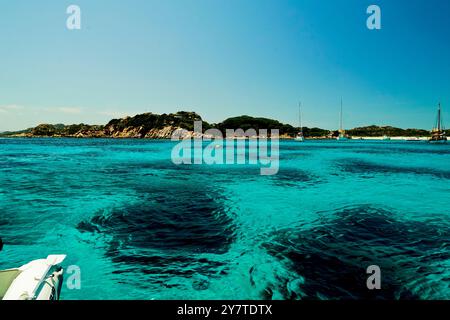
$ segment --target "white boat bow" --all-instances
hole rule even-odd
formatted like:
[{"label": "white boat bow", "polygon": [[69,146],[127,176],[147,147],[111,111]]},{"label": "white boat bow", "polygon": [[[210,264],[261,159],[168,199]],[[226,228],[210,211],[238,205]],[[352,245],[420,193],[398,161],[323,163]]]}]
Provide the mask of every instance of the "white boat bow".
[{"label": "white boat bow", "polygon": [[16,269],[12,269],[0,271],[0,299],[5,300],[58,300],[61,288],[63,277],[63,269],[58,265],[66,259],[66,255],[50,255],[45,259],[41,259],[32,261]]}]

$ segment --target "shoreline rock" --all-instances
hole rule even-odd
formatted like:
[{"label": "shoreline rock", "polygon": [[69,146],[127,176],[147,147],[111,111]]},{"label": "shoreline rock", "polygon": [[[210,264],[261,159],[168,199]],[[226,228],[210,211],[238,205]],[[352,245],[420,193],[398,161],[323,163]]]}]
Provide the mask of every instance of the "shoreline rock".
[{"label": "shoreline rock", "polygon": [[[51,137],[58,138],[62,137],[75,138],[121,138],[144,139],[170,139],[176,130],[184,130],[180,139],[203,136],[208,137],[194,131],[194,121],[202,121],[202,130],[214,128],[220,130],[225,138],[227,129],[241,129],[245,130],[252,129],[256,130],[263,129],[279,129],[279,139],[293,139],[300,130],[288,124],[284,124],[276,120],[244,116],[229,118],[218,124],[210,124],[202,120],[201,116],[194,112],[180,111],[176,113],[164,114],[145,113],[130,117],[110,120],[106,125],[98,125],[76,124],[71,125],[55,124],[41,124],[35,127],[20,131],[0,133],[0,137],[28,138],[39,137]],[[420,129],[403,129],[386,126],[373,126],[361,127],[347,130],[347,134],[357,139],[374,140],[383,135],[391,136],[393,140],[404,140],[415,137],[422,139],[428,138],[431,132]],[[303,127],[303,132],[306,139],[333,139],[338,135],[338,131],[332,131],[319,128],[313,128]],[[401,137],[405,139],[397,139],[393,137]],[[256,138],[265,138],[257,135]]]}]

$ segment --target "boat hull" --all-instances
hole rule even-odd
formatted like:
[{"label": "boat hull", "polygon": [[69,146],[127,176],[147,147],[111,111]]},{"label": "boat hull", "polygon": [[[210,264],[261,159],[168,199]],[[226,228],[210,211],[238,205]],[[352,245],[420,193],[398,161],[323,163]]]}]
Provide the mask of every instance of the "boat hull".
[{"label": "boat hull", "polygon": [[432,144],[445,144],[447,143],[447,139],[444,139],[436,140],[431,139],[427,141]]},{"label": "boat hull", "polygon": [[1,300],[59,300],[59,297],[63,280],[63,269],[58,265],[65,259],[65,255],[51,255],[44,259],[35,260],[19,268],[7,270],[4,272],[17,272],[13,280],[8,286],[7,290]]}]

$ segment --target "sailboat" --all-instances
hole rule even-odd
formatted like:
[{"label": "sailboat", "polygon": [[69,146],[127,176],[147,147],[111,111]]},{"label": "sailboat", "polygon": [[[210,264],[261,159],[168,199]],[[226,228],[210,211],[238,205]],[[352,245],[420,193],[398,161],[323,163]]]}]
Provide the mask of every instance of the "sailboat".
[{"label": "sailboat", "polygon": [[343,127],[343,113],[342,98],[341,100],[340,118],[340,126],[339,131],[338,129],[339,134],[337,138],[337,140],[342,141],[348,140],[348,136],[345,133],[345,129]]},{"label": "sailboat", "polygon": [[442,118],[441,105],[439,102],[438,107],[438,112],[437,116],[436,125],[432,130],[432,135],[430,139],[429,140],[430,143],[446,143],[447,141],[446,132],[445,134]]},{"label": "sailboat", "polygon": [[300,130],[297,134],[295,138],[295,140],[299,142],[303,142],[305,140],[304,138],[302,125],[301,108],[301,102],[299,102],[299,122]]}]

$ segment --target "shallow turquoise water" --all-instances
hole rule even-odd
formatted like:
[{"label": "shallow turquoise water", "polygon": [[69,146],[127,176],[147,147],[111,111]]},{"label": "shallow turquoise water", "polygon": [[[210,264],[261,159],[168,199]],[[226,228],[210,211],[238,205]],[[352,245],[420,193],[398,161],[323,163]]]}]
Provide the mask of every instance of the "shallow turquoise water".
[{"label": "shallow turquoise water", "polygon": [[[0,269],[14,267],[51,253],[67,253],[65,266],[76,265],[81,268],[81,290],[62,289],[62,299],[351,299],[356,298],[450,299],[450,145],[431,145],[420,142],[318,141],[306,142],[282,141],[280,148],[280,172],[273,176],[261,176],[256,165],[173,165],[170,158],[173,141],[88,139],[0,139],[0,236],[6,244],[0,255]],[[374,292],[366,289],[366,268],[374,263],[382,270],[382,290]]]}]

